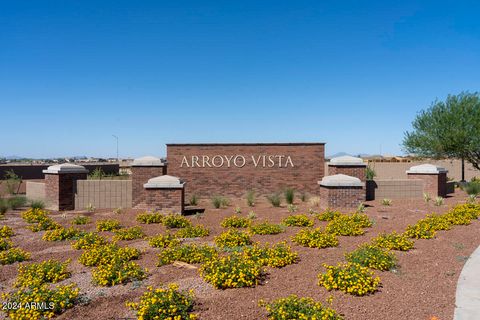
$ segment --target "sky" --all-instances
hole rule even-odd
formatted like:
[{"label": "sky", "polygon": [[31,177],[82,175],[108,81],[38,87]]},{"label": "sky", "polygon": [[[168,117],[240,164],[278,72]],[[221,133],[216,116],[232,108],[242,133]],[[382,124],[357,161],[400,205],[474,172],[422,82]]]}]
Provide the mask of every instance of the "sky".
[{"label": "sky", "polygon": [[438,99],[464,91],[477,92],[480,85],[480,1],[268,1],[183,1],[63,0],[0,1],[0,156],[17,155],[27,157],[93,156],[112,157],[116,155],[116,140],[112,135],[118,136],[120,157],[165,156],[165,143],[233,142],[326,142],[326,155],[339,152],[379,154],[402,154],[401,142],[417,113]]}]

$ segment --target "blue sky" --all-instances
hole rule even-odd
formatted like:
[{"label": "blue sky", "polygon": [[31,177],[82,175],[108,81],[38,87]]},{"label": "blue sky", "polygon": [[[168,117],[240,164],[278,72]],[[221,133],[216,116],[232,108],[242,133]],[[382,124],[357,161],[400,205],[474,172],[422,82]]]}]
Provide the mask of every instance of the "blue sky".
[{"label": "blue sky", "polygon": [[2,125],[0,156],[17,155],[36,157],[76,155],[115,156],[115,140],[111,134],[119,136],[120,156],[164,155],[166,142],[327,142],[326,154],[342,151],[354,153],[401,153],[401,140],[418,111],[429,106],[433,100],[463,91],[478,91],[480,83],[480,24],[477,14],[480,10],[478,1],[125,1],[6,1],[0,0],[0,114]]}]

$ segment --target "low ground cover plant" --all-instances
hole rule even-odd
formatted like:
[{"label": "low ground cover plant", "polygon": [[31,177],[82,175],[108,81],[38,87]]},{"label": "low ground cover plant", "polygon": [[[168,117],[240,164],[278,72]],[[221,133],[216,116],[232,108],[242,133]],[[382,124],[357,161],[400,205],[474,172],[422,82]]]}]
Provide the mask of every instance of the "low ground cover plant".
[{"label": "low ground cover plant", "polygon": [[179,214],[167,214],[169,215],[165,215],[162,221],[162,223],[165,227],[170,228],[184,228],[188,226],[191,226],[191,222],[185,217],[184,217]]},{"label": "low ground cover plant", "polygon": [[198,225],[194,226],[188,226],[177,231],[174,235],[175,237],[180,238],[190,238],[205,237],[209,235],[210,233],[209,229],[202,225]]},{"label": "low ground cover plant", "polygon": [[372,244],[382,248],[393,250],[404,251],[408,251],[414,247],[414,241],[410,240],[407,236],[403,234],[399,234],[395,231],[388,234],[386,233],[381,233],[376,237],[371,240]]},{"label": "low ground cover plant", "polygon": [[328,223],[326,227],[326,232],[334,234],[344,236],[354,236],[363,235],[365,232],[362,227],[364,223],[360,221],[360,222],[355,221],[355,219],[348,215],[340,215]]},{"label": "low ground cover plant", "polygon": [[342,213],[338,211],[329,209],[327,209],[321,213],[317,214],[316,217],[321,221],[331,221],[343,214]]},{"label": "low ground cover plant", "polygon": [[44,261],[37,263],[32,263],[27,265],[23,264],[18,267],[18,274],[14,285],[15,287],[34,288],[46,283],[55,283],[71,277],[71,273],[68,268],[70,260],[63,262],[51,259],[51,260]]},{"label": "low ground cover plant", "polygon": [[77,225],[84,225],[90,222],[90,219],[88,217],[80,215],[78,215],[72,220],[72,224]]},{"label": "low ground cover plant", "polygon": [[45,203],[41,200],[34,200],[30,201],[30,207],[34,209],[44,209],[45,207]]},{"label": "low ground cover plant", "polygon": [[26,206],[28,202],[27,198],[23,196],[14,196],[7,199],[7,203],[10,208],[15,210],[16,209]]},{"label": "low ground cover plant", "polygon": [[264,235],[269,235],[278,234],[284,232],[285,230],[284,226],[283,226],[279,224],[274,224],[268,222],[268,221],[264,221],[259,223],[254,224],[249,227],[249,232],[253,234]]},{"label": "low ground cover plant", "polygon": [[287,226],[309,227],[313,226],[314,222],[308,216],[303,214],[298,214],[300,215],[291,215],[283,219],[282,223]]},{"label": "low ground cover plant", "polygon": [[404,234],[410,238],[419,239],[430,239],[435,237],[436,233],[431,224],[424,222],[420,221],[413,225],[408,225]]},{"label": "low ground cover plant", "polygon": [[153,213],[148,212],[144,212],[137,215],[136,220],[141,223],[146,224],[153,224],[162,223],[163,217],[164,215],[158,212],[151,212]]},{"label": "low ground cover plant", "polygon": [[302,319],[335,320],[342,320],[343,318],[332,308],[325,306],[321,303],[316,301],[309,297],[301,298],[296,295],[291,295],[285,298],[276,299],[270,303],[260,300],[259,305],[265,308],[268,313],[268,320],[285,320]]},{"label": "low ground cover plant", "polygon": [[286,188],[284,191],[285,200],[287,204],[292,204],[294,203],[295,193],[294,189],[290,188]]},{"label": "low ground cover plant", "polygon": [[180,261],[192,264],[202,263],[212,259],[218,257],[218,253],[215,248],[207,245],[187,244],[179,246],[169,247],[162,250],[158,255],[159,259],[158,266],[161,266],[172,263],[175,261]]},{"label": "low ground cover plant", "polygon": [[98,265],[92,272],[92,278],[94,282],[98,285],[103,286],[111,286],[136,280],[143,280],[146,276],[147,270],[142,268],[136,263],[132,261],[120,260],[114,259],[108,262]]},{"label": "low ground cover plant", "polygon": [[216,259],[212,259],[204,263],[200,269],[200,274],[203,279],[218,289],[236,288],[245,287],[251,287],[257,285],[262,275],[262,269],[260,265],[251,259],[245,259],[241,254],[236,253]]},{"label": "low ground cover plant", "polygon": [[292,251],[291,247],[285,242],[281,242],[270,246],[268,243],[264,244],[260,244],[258,243],[250,247],[244,247],[243,254],[246,259],[250,259],[256,262],[262,266],[268,266],[278,268],[280,268],[290,264],[296,263],[298,260],[298,253]]},{"label": "low ground cover plant", "polygon": [[114,231],[115,234],[113,238],[115,240],[131,240],[143,238],[145,237],[145,235],[141,227],[139,226],[134,226],[134,227],[118,229]]},{"label": "low ground cover plant", "polygon": [[231,248],[248,245],[252,244],[252,241],[250,237],[247,233],[242,232],[235,229],[230,229],[227,231],[222,233],[214,238],[215,243],[218,247],[223,248]]},{"label": "low ground cover plant", "polygon": [[255,206],[255,202],[256,198],[255,192],[252,190],[248,190],[246,194],[246,201],[248,206],[251,207]]},{"label": "low ground cover plant", "polygon": [[20,262],[25,261],[30,259],[31,255],[29,252],[27,252],[20,248],[13,247],[3,251],[0,251],[0,263],[1,265],[5,265],[12,264],[16,262]]},{"label": "low ground cover plant", "polygon": [[212,204],[216,209],[228,207],[230,203],[228,199],[222,196],[213,196],[211,200]]},{"label": "low ground cover plant", "polygon": [[341,263],[336,266],[332,266],[323,264],[324,268],[326,268],[326,272],[318,274],[319,279],[318,284],[324,287],[328,290],[340,290],[346,293],[358,296],[362,296],[377,291],[380,284],[380,280],[378,277],[374,277],[374,273],[367,268],[355,263]]},{"label": "low ground cover plant", "polygon": [[266,197],[269,203],[274,207],[280,207],[281,203],[281,198],[279,194],[277,193],[273,193],[275,194],[267,195]]},{"label": "low ground cover plant", "polygon": [[0,238],[0,251],[4,251],[9,249],[14,246],[13,245],[12,241],[9,240],[9,238]]},{"label": "low ground cover plant", "polygon": [[36,224],[33,224],[25,227],[34,232],[35,232],[51,230],[62,228],[63,228],[60,224],[56,222],[52,219],[48,217],[40,219]]},{"label": "low ground cover plant", "polygon": [[113,231],[121,228],[122,227],[119,221],[114,219],[108,219],[106,220],[101,220],[97,221],[96,228],[97,226],[97,231]]},{"label": "low ground cover plant", "polygon": [[246,228],[250,226],[251,224],[251,220],[245,217],[240,217],[236,215],[235,215],[228,217],[224,218],[222,222],[221,221],[221,226],[225,228]]},{"label": "low ground cover plant", "polygon": [[31,208],[21,213],[21,217],[28,223],[36,223],[45,218],[49,215],[49,212],[40,208]]},{"label": "low ground cover plant", "polygon": [[135,311],[138,319],[148,320],[163,319],[193,320],[198,318],[195,314],[191,313],[194,305],[194,298],[193,291],[185,292],[179,290],[178,285],[174,284],[170,284],[167,288],[156,288],[148,287],[146,292],[143,293],[139,302],[126,302],[127,307]]},{"label": "low ground cover plant", "polygon": [[105,244],[107,245],[97,246],[89,249],[83,252],[79,259],[80,263],[86,266],[96,266],[104,264],[110,263],[114,260],[121,261],[128,261],[138,259],[140,255],[140,251],[135,248],[125,247],[121,247],[116,244]]},{"label": "low ground cover plant", "polygon": [[175,236],[171,234],[167,234],[163,235],[164,234],[160,234],[149,238],[149,244],[151,247],[160,248],[172,247],[180,245],[181,242]]},{"label": "low ground cover plant", "polygon": [[363,228],[367,228],[372,226],[373,224],[372,220],[364,213],[355,212],[349,216],[353,221],[361,227]]},{"label": "low ground cover plant", "polygon": [[11,226],[3,225],[0,229],[0,238],[9,238],[13,236],[14,234],[13,228],[9,227]]},{"label": "low ground cover plant", "polygon": [[79,238],[79,239],[72,243],[72,248],[76,249],[77,250],[84,249],[88,249],[96,247],[107,244],[107,242],[108,242],[106,238],[94,232],[89,232],[84,234]]},{"label": "low ground cover plant", "polygon": [[80,230],[70,227],[72,228],[65,228],[61,227],[63,228],[59,228],[52,230],[50,230],[46,231],[42,237],[42,240],[49,241],[61,241],[65,240],[78,238],[82,236],[83,232]]},{"label": "low ground cover plant", "polygon": [[393,252],[391,252],[387,249],[382,248],[368,244],[363,244],[353,251],[345,254],[346,260],[349,262],[358,264],[362,266],[384,271],[392,269],[396,266],[396,258]]},{"label": "low ground cover plant", "polygon": [[292,241],[302,246],[314,248],[319,248],[334,247],[338,246],[339,242],[337,237],[335,234],[326,232],[320,228],[313,229],[309,228],[306,228],[299,231],[296,235],[292,237]]}]

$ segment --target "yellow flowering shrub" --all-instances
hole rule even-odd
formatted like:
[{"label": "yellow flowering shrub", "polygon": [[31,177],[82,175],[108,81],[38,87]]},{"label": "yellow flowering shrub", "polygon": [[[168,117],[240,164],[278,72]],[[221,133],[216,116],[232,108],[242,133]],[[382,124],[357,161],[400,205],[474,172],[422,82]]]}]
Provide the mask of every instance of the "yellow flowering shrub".
[{"label": "yellow flowering shrub", "polygon": [[55,283],[61,281],[70,277],[72,273],[68,270],[68,266],[71,260],[64,261],[63,263],[55,260],[49,260],[38,263],[34,263],[26,265],[20,265],[18,268],[18,275],[15,282],[14,287],[38,287],[43,284],[48,283]]},{"label": "yellow flowering shrub", "polygon": [[408,237],[410,238],[421,239],[430,239],[435,237],[436,233],[431,224],[420,221],[413,225],[408,225],[404,234]]},{"label": "yellow flowering shrub", "polygon": [[414,247],[414,241],[410,240],[407,236],[403,234],[399,234],[395,231],[388,234],[384,233],[380,234],[376,237],[372,239],[372,244],[382,248],[393,250],[404,251],[408,251]]},{"label": "yellow flowering shrub", "polygon": [[92,278],[94,282],[98,285],[103,286],[111,286],[136,280],[141,280],[145,278],[147,270],[142,268],[136,263],[132,261],[128,261],[121,259],[114,259],[99,265],[92,271]]},{"label": "yellow flowering shrub", "polygon": [[113,231],[121,228],[122,227],[119,221],[114,219],[110,219],[105,220],[99,220],[96,225],[97,227],[97,231]]},{"label": "yellow flowering shrub", "polygon": [[21,217],[28,223],[37,223],[44,219],[48,217],[49,212],[43,209],[37,208],[31,208],[21,213]]},{"label": "yellow flowering shrub", "polygon": [[89,232],[84,234],[79,238],[79,239],[72,243],[72,248],[76,249],[77,250],[84,249],[88,249],[106,244],[107,243],[107,239],[105,237],[101,236],[94,232]]},{"label": "yellow flowering shrub", "polygon": [[127,261],[138,259],[140,255],[140,251],[137,248],[121,247],[115,244],[107,244],[105,245],[99,246],[91,248],[83,252],[79,259],[80,263],[86,266],[97,266],[102,264],[106,264],[114,260]]},{"label": "yellow flowering shrub", "polygon": [[148,320],[193,320],[198,319],[196,315],[192,313],[194,302],[194,296],[193,291],[185,292],[179,291],[178,285],[174,284],[170,284],[167,289],[148,287],[146,292],[143,293],[138,303],[132,302],[127,302],[125,305],[136,312],[137,319]]},{"label": "yellow flowering shrub", "polygon": [[10,249],[13,245],[13,243],[7,238],[0,238],[0,251],[4,251]]},{"label": "yellow flowering shrub", "polygon": [[27,226],[28,229],[34,232],[37,232],[47,230],[52,230],[64,227],[50,218],[46,217],[47,218],[42,218],[35,224]]},{"label": "yellow flowering shrub", "polygon": [[347,293],[358,296],[362,296],[377,291],[380,284],[380,280],[378,277],[374,277],[374,273],[367,268],[355,263],[347,263],[343,264],[341,263],[336,266],[332,266],[324,264],[322,265],[326,268],[326,272],[318,274],[319,280],[318,284],[324,287],[328,290],[340,290]]},{"label": "yellow flowering shrub", "polygon": [[450,211],[444,215],[445,218],[450,224],[455,225],[467,225],[471,224],[471,218],[468,214],[458,213],[458,211]]},{"label": "yellow flowering shrub", "polygon": [[329,209],[326,209],[325,211],[316,215],[317,218],[321,221],[331,221],[338,217],[342,215],[342,213],[341,212]]},{"label": "yellow flowering shrub", "polygon": [[202,263],[213,258],[218,257],[218,253],[215,248],[207,245],[187,244],[187,245],[168,247],[162,250],[158,255],[159,259],[158,266],[161,266],[172,263],[175,261],[180,261],[193,264]]},{"label": "yellow flowering shrub", "polygon": [[338,314],[335,310],[320,303],[308,297],[304,298],[300,298],[295,295],[287,296],[289,297],[277,299],[270,303],[260,300],[259,305],[265,308],[268,313],[268,320],[289,320],[302,319],[309,320],[313,319],[322,320],[343,320],[343,317]]},{"label": "yellow flowering shrub", "polygon": [[361,227],[364,228],[371,227],[373,224],[372,220],[364,213],[363,213],[356,212],[348,216],[353,220],[353,221]]},{"label": "yellow flowering shrub", "polygon": [[480,206],[479,204],[467,203],[468,204],[463,204],[457,205],[453,208],[446,214],[448,214],[459,217],[460,216],[464,216],[470,218],[470,220],[478,219],[480,216]]},{"label": "yellow flowering shrub", "polygon": [[246,259],[250,259],[256,262],[262,266],[268,266],[278,268],[280,268],[290,264],[296,263],[298,260],[298,253],[292,251],[290,246],[288,246],[286,242],[280,242],[271,246],[267,243],[263,245],[258,243],[250,247],[244,247],[243,254]]},{"label": "yellow flowering shrub", "polygon": [[29,260],[31,256],[29,252],[27,252],[20,248],[12,248],[2,251],[0,251],[0,264],[3,265],[12,264],[16,262],[21,262],[27,260]]},{"label": "yellow flowering shrub", "polygon": [[317,228],[313,229],[309,228],[306,228],[299,231],[296,235],[292,237],[292,241],[302,246],[316,248],[336,247],[339,243],[337,236],[335,234],[326,232],[321,230],[321,228]]},{"label": "yellow flowering shrub", "polygon": [[88,217],[80,215],[78,215],[72,220],[72,224],[77,225],[84,225],[90,222],[90,219]]},{"label": "yellow flowering shrub", "polygon": [[229,248],[250,245],[252,242],[249,235],[246,233],[239,231],[235,229],[230,229],[227,231],[222,233],[214,238],[215,243],[218,247],[223,248]]},{"label": "yellow flowering shrub", "polygon": [[200,269],[200,274],[203,279],[214,286],[215,288],[220,289],[246,287],[251,287],[257,285],[262,274],[262,269],[260,265],[251,259],[246,259],[241,255],[237,253],[216,259],[212,259],[204,263]]},{"label": "yellow flowering shrub", "polygon": [[266,221],[259,223],[250,226],[249,231],[251,234],[266,235],[270,235],[277,234],[281,233],[285,231],[284,226],[277,224],[273,224]]},{"label": "yellow flowering shrub", "polygon": [[114,230],[115,236],[114,235],[114,240],[130,240],[139,239],[145,237],[145,235],[141,227],[139,226],[134,226],[136,227],[125,228]]},{"label": "yellow flowering shrub", "polygon": [[184,228],[188,226],[191,226],[191,222],[185,217],[180,215],[181,214],[168,214],[163,217],[162,224],[168,228]]},{"label": "yellow flowering shrub", "polygon": [[240,217],[236,215],[235,215],[228,217],[224,218],[222,222],[221,221],[221,226],[225,228],[246,228],[250,226],[251,224],[251,220],[245,217]]},{"label": "yellow flowering shrub", "polygon": [[208,236],[210,232],[209,229],[202,225],[198,225],[194,226],[188,226],[179,230],[175,233],[175,237],[180,238],[189,238],[204,237]]},{"label": "yellow flowering shrub", "polygon": [[328,223],[326,227],[326,232],[338,235],[345,236],[354,236],[363,235],[365,232],[362,227],[362,223],[356,222],[352,216],[346,215],[341,215]]},{"label": "yellow flowering shrub", "polygon": [[171,247],[180,245],[181,241],[171,234],[166,234],[164,235],[160,234],[149,238],[149,244],[151,247],[162,248]]},{"label": "yellow flowering shrub", "polygon": [[[5,314],[12,320],[23,320],[30,319],[34,320],[39,319],[50,319],[59,314],[72,307],[78,298],[79,290],[74,283],[69,285],[57,286],[52,289],[47,285],[31,288],[21,288],[14,292],[5,294],[2,294],[2,296],[4,303],[17,306],[23,306],[20,308],[4,309]],[[28,305],[28,308],[24,307]]]},{"label": "yellow flowering shrub", "polygon": [[313,226],[314,222],[307,216],[303,214],[298,214],[300,215],[291,215],[283,219],[282,223],[287,226],[291,226],[308,227]]},{"label": "yellow flowering shrub", "polygon": [[449,230],[452,228],[452,224],[446,217],[446,215],[439,215],[434,213],[432,214],[427,214],[425,218],[418,221],[417,223],[425,223],[431,226],[432,229],[436,231],[441,230]]},{"label": "yellow flowering shrub", "polygon": [[83,233],[82,231],[74,228],[62,228],[64,227],[46,231],[42,237],[43,240],[48,241],[60,241],[64,240],[77,238],[81,236]]},{"label": "yellow flowering shrub", "polygon": [[163,217],[164,216],[160,213],[156,212],[148,213],[150,212],[145,212],[137,215],[136,220],[141,223],[146,224],[155,224],[162,223]]},{"label": "yellow flowering shrub", "polygon": [[389,270],[395,267],[396,263],[396,258],[393,252],[391,252],[387,249],[382,248],[370,245],[371,244],[363,244],[353,251],[345,254],[346,260],[349,262],[358,264],[370,268],[384,271]]},{"label": "yellow flowering shrub", "polygon": [[6,225],[3,225],[0,229],[0,238],[9,238],[13,236],[14,234],[13,228],[10,227]]}]

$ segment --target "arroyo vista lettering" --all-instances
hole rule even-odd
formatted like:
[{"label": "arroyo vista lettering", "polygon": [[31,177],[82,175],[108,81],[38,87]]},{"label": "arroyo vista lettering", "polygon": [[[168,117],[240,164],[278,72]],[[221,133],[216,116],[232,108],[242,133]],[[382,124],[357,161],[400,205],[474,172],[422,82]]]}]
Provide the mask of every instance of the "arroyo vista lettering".
[{"label": "arroyo vista lettering", "polygon": [[241,168],[247,165],[252,165],[255,167],[271,168],[276,167],[280,168],[285,167],[294,167],[294,165],[291,156],[281,155],[254,155],[250,156],[236,155],[217,155],[211,156],[205,155],[197,156],[196,155],[189,157],[183,156],[180,167],[189,167],[193,168],[197,167],[202,168],[209,167],[213,167],[217,168],[226,166],[227,167],[234,167]]}]

